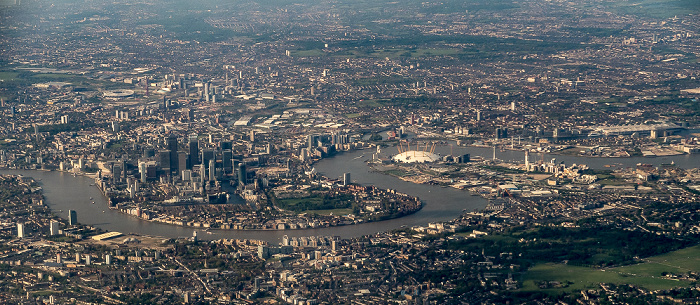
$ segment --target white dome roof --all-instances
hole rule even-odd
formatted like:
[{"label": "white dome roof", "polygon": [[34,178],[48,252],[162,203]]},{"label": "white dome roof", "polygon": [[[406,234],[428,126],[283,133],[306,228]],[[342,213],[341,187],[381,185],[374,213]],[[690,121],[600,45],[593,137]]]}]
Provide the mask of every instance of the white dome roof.
[{"label": "white dome roof", "polygon": [[429,152],[425,151],[421,151],[411,150],[413,151],[408,151],[398,154],[393,157],[393,160],[397,162],[410,163],[426,163],[438,161],[441,157],[439,155]]}]

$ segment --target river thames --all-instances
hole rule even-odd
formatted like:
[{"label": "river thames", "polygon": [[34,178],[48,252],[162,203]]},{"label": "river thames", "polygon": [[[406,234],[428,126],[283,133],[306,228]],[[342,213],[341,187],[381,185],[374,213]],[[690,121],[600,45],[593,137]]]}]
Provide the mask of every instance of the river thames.
[{"label": "river thames", "polygon": [[[424,203],[423,208],[416,213],[401,218],[371,223],[325,228],[280,231],[264,230],[212,230],[208,232],[193,228],[146,221],[109,209],[106,200],[94,184],[94,180],[88,177],[72,175],[68,173],[24,170],[0,170],[0,174],[19,174],[35,178],[42,186],[47,203],[54,213],[66,219],[69,209],[77,212],[79,223],[111,231],[172,238],[190,237],[196,229],[199,239],[260,239],[276,245],[285,234],[291,237],[310,236],[339,236],[343,238],[355,237],[387,231],[405,226],[425,225],[430,222],[449,221],[465,211],[472,211],[484,208],[488,201],[478,196],[473,196],[467,191],[431,185],[414,184],[400,179],[371,171],[365,161],[372,158],[373,150],[360,150],[341,154],[331,158],[325,159],[315,164],[315,171],[330,178],[338,178],[349,172],[354,183],[365,185],[374,185],[380,188],[392,189],[420,198]],[[584,157],[532,154],[531,157],[548,161],[555,157],[560,162],[586,164],[592,168],[601,169],[613,164],[618,167],[631,167],[639,163],[648,163],[656,166],[673,161],[677,166],[685,168],[697,167],[700,162],[700,155],[682,155],[670,157],[648,158],[588,158]],[[493,151],[489,148],[467,147],[453,147],[452,151],[456,154],[469,153],[473,156],[492,157]],[[522,162],[525,154],[521,151],[507,151],[497,151],[497,158],[509,161]],[[451,147],[442,145],[435,152],[449,155]],[[390,148],[384,151],[385,156],[392,154],[394,149]]]}]

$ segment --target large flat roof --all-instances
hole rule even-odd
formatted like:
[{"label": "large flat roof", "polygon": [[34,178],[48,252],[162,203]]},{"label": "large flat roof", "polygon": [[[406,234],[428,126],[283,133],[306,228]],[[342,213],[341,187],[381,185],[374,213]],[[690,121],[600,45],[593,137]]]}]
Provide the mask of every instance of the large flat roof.
[{"label": "large flat roof", "polygon": [[99,241],[113,238],[118,237],[123,235],[122,233],[118,232],[109,232],[105,233],[97,235],[90,237],[94,240],[98,240]]}]

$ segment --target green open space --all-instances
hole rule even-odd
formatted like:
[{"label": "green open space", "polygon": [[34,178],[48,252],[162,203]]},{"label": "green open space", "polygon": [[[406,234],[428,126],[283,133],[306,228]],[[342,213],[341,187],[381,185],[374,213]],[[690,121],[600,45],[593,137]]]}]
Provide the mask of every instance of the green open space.
[{"label": "green open space", "polygon": [[[552,293],[572,292],[587,289],[594,289],[599,288],[599,283],[625,284],[629,284],[643,287],[651,290],[670,289],[676,287],[686,287],[690,285],[690,281],[681,281],[658,277],[654,277],[643,275],[631,275],[615,271],[612,269],[605,270],[560,264],[545,263],[536,265],[528,270],[522,279],[522,291],[532,292],[537,291]],[[538,287],[544,282],[551,283],[544,288]]]},{"label": "green open space", "polygon": [[19,70],[17,71],[0,71],[0,81],[7,82],[12,82],[15,84],[27,84],[45,82],[68,82],[74,84],[86,83],[88,80],[85,76],[62,73],[36,73],[28,71],[23,71]]},{"label": "green open space", "polygon": [[58,295],[62,293],[61,291],[49,290],[38,290],[34,291],[28,292],[28,294],[34,297],[47,297],[53,295]]},{"label": "green open space", "polygon": [[363,107],[381,107],[385,105],[388,101],[389,100],[379,100],[374,99],[370,100],[362,100],[357,102],[358,106]]},{"label": "green open space", "polygon": [[676,251],[661,255],[653,257],[646,259],[650,262],[668,264],[692,271],[700,272],[700,244],[695,246],[682,249]]},{"label": "green open space", "polygon": [[[203,2],[196,2],[192,10],[180,9],[174,9],[146,18],[140,20],[141,25],[149,26],[154,25],[160,25],[155,30],[185,41],[210,42],[218,42],[237,37],[245,36],[251,34],[248,30],[242,33],[232,28],[221,28],[215,27],[206,22],[207,18],[216,17],[211,11],[202,9]],[[192,4],[182,0],[182,6],[192,6]],[[180,8],[180,3],[177,7]]]},{"label": "green open space", "polygon": [[31,75],[31,78],[41,79],[62,80],[72,79],[76,77],[77,76],[67,74],[59,73],[37,73],[39,74],[35,74]]},{"label": "green open space", "polygon": [[[691,272],[700,272],[700,244],[667,253],[646,258],[643,263],[606,269],[601,269],[561,264],[547,263],[538,264],[529,269],[522,278],[523,284],[521,291],[538,291],[552,293],[571,292],[589,288],[597,288],[599,283],[626,284],[636,285],[652,290],[659,290],[690,286],[693,282],[686,280],[682,280],[665,277],[667,275],[682,275]],[[538,286],[544,282],[559,282],[552,284],[543,289]]]},{"label": "green open space", "polygon": [[276,199],[276,204],[279,208],[299,213],[310,211],[314,211],[320,214],[318,211],[334,210],[339,209],[349,209],[354,201],[354,197],[348,194],[344,194],[332,197],[327,195],[318,194],[307,197],[297,198]]},{"label": "green open space", "polygon": [[696,13],[700,12],[700,2],[693,0],[631,0],[627,1],[613,1],[605,2],[604,4],[614,11],[621,13],[662,19],[671,18],[675,16],[679,16]]},{"label": "green open space", "polygon": [[[358,57],[393,58],[410,58],[434,56],[450,56],[457,60],[478,61],[487,59],[494,60],[501,58],[510,58],[514,56],[519,59],[520,55],[535,53],[540,54],[548,54],[586,47],[579,43],[567,42],[540,41],[512,38],[502,38],[474,35],[437,35],[420,33],[415,31],[409,31],[397,33],[394,31],[389,38],[379,40],[375,39],[357,39],[336,42],[330,47],[341,49],[338,51],[327,53],[321,52],[318,40],[301,41],[295,42],[301,49],[293,52],[308,52],[303,54],[309,56],[313,54],[326,54],[330,56],[354,58]],[[381,29],[374,30],[382,33]]]},{"label": "green open space", "polygon": [[[600,227],[568,228],[560,227],[538,227],[525,229],[521,228],[512,232],[507,232],[481,238],[448,243],[449,248],[468,251],[483,251],[496,255],[503,252],[519,253],[523,263],[559,263],[566,262],[570,265],[592,267],[610,267],[636,263],[635,257],[650,257],[692,245],[693,241],[679,240],[650,233],[624,230],[610,226]],[[579,225],[586,226],[584,222]]]},{"label": "green open space", "polygon": [[389,170],[382,172],[389,175],[400,177],[403,177],[409,175],[410,173],[404,170],[400,169],[391,169],[393,170]]},{"label": "green open space", "polygon": [[355,50],[351,50],[335,53],[334,56],[347,57],[365,57],[386,58],[395,59],[401,57],[422,57],[439,56],[456,55],[465,52],[461,50],[453,48],[388,48],[384,49]]},{"label": "green open space", "polygon": [[3,71],[1,72],[0,73],[0,80],[3,81],[7,81],[16,79],[18,77],[19,73],[15,72]]},{"label": "green open space", "polygon": [[678,275],[690,272],[700,272],[700,245],[697,245],[657,256],[646,258],[644,263],[610,269],[619,272],[633,274],[644,276],[652,276],[657,277],[666,275],[664,273]]},{"label": "green open space", "polygon": [[586,150],[586,148],[578,147],[572,147],[574,148],[570,148],[559,151],[559,154],[566,155],[576,156],[582,153],[580,152]]},{"label": "green open space", "polygon": [[[307,49],[290,51],[290,56],[297,57],[330,56],[348,58],[365,58],[369,57],[376,58],[388,58],[393,59],[402,58],[412,58],[442,56],[455,56],[461,58],[470,58],[494,56],[501,54],[494,49],[486,49],[485,45],[483,47],[463,49],[445,46],[441,47],[396,47],[409,43],[406,41],[396,41],[397,45],[389,43],[377,42],[384,44],[387,48],[372,48],[365,46],[358,48],[347,46],[347,49],[330,53],[325,52],[320,49]],[[540,49],[558,49],[554,46],[549,46],[533,45],[530,43],[524,43],[523,49],[513,49],[514,53],[529,49],[533,52]],[[510,49],[519,42],[513,43],[504,43],[504,47]],[[562,49],[571,49],[572,45],[561,46]],[[362,45],[362,41],[357,43]]]},{"label": "green open space", "polygon": [[[408,14],[412,15],[418,12],[432,14],[447,14],[455,12],[463,12],[467,9],[469,13],[475,13],[485,11],[498,11],[503,12],[520,7],[520,3],[506,0],[483,1],[477,0],[454,0],[440,1],[439,5],[429,6],[423,5],[428,2],[418,0],[398,1],[388,0],[384,1],[368,0],[353,0],[351,1],[340,1],[334,2],[334,10],[338,12],[351,11],[361,11],[374,13],[382,11],[395,6],[399,6],[406,9]],[[362,18],[364,15],[354,16],[358,14],[345,14],[350,18]]]},{"label": "green open space", "polygon": [[305,197],[303,198],[297,198],[279,199],[277,200],[278,206],[283,207],[292,208],[292,209],[297,206],[304,205],[313,205],[320,204],[324,198],[320,197]]}]

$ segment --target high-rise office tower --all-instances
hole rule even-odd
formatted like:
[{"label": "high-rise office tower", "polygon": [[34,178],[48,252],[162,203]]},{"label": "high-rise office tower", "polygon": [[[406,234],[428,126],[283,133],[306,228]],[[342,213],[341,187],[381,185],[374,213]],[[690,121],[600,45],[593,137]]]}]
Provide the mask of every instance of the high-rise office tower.
[{"label": "high-rise office tower", "polygon": [[202,164],[205,164],[203,165],[208,166],[210,160],[215,159],[215,153],[213,150],[209,149],[203,149],[202,152]]},{"label": "high-rise office tower", "polygon": [[161,170],[166,171],[170,171],[171,169],[171,152],[167,150],[162,150],[158,152],[158,158],[160,163],[161,169]]},{"label": "high-rise office tower", "polygon": [[169,157],[170,164],[169,162],[169,167],[171,170],[177,170],[178,164],[178,158],[177,154],[178,146],[178,140],[176,136],[174,135],[170,135],[166,140],[166,148],[169,152],[170,156]]},{"label": "high-rise office tower", "polygon": [[209,161],[209,181],[215,181],[216,179],[216,160],[212,159],[210,160]]},{"label": "high-rise office tower", "polygon": [[145,162],[140,162],[138,166],[139,168],[140,179],[142,183],[146,183],[147,181],[147,166]]},{"label": "high-rise office tower", "polygon": [[308,148],[312,148],[317,146],[318,136],[319,135],[308,135],[307,138],[308,143]]},{"label": "high-rise office tower", "polygon": [[232,161],[233,155],[231,149],[227,149],[222,151],[222,164],[224,172],[229,173],[233,170],[232,165]]},{"label": "high-rise office tower", "polygon": [[59,222],[55,220],[52,220],[50,223],[50,235],[58,235],[59,233]]},{"label": "high-rise office tower", "polygon": [[77,217],[77,212],[74,210],[70,210],[68,211],[69,217],[69,225],[73,226],[78,224]]},{"label": "high-rise office tower", "polygon": [[246,184],[247,176],[246,167],[245,163],[240,163],[238,169],[238,177],[239,185],[243,186],[244,185]]},{"label": "high-rise office tower", "polygon": [[187,153],[185,152],[178,152],[177,155],[178,155],[177,162],[178,166],[177,167],[177,172],[180,173],[188,168],[188,161],[189,157]]},{"label": "high-rise office tower", "polygon": [[190,135],[189,138],[189,161],[188,168],[191,169],[195,165],[199,164],[199,150],[198,139],[197,135]]},{"label": "high-rise office tower", "polygon": [[233,146],[231,141],[221,141],[220,143],[220,147],[222,151],[227,150],[232,150]]}]

